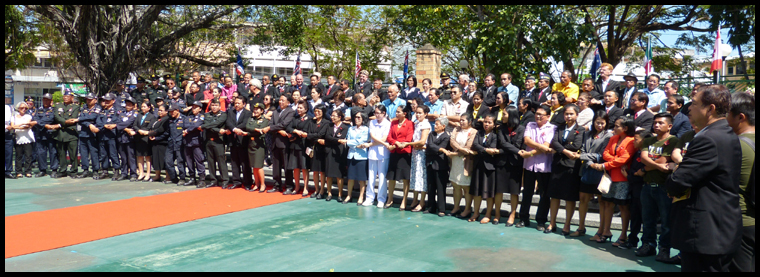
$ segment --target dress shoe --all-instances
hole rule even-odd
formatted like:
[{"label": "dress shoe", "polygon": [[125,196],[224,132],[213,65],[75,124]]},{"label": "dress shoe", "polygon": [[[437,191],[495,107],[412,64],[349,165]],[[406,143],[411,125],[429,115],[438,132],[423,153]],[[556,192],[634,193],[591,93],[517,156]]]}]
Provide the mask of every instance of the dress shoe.
[{"label": "dress shoe", "polygon": [[184,184],[184,186],[192,186],[196,185],[195,178],[189,178]]},{"label": "dress shoe", "polygon": [[116,177],[115,181],[122,181],[127,180],[127,176],[123,175],[118,175],[120,176]]},{"label": "dress shoe", "polygon": [[328,195],[325,199],[327,202],[331,201],[332,197],[332,195]]},{"label": "dress shoe", "polygon": [[570,231],[566,231],[562,230],[561,233],[562,235],[566,237],[570,235]]},{"label": "dress shoe", "polygon": [[50,174],[50,178],[57,179],[58,177],[58,173],[55,171],[54,171]]},{"label": "dress shoe", "polygon": [[204,187],[209,188],[213,187],[218,186],[217,182],[215,181],[211,181]]},{"label": "dress shoe", "polygon": [[546,229],[546,227],[542,224],[540,224],[535,228],[539,231],[545,231]]},{"label": "dress shoe", "polygon": [[293,191],[294,190],[288,189],[284,192],[283,191],[283,195],[293,195],[297,193]]},{"label": "dress shoe", "polygon": [[241,184],[234,184],[230,186],[228,186],[229,191],[230,190],[234,190],[232,189],[240,188],[241,186]]},{"label": "dress shoe", "polygon": [[102,172],[100,178],[101,179],[106,179],[110,176],[109,175],[107,170],[102,170]]},{"label": "dress shoe", "polygon": [[183,179],[182,179],[178,181],[177,186],[184,186],[186,185],[186,181]]},{"label": "dress shoe", "polygon": [[132,177],[128,180],[131,182],[137,182],[137,177]]},{"label": "dress shoe", "polygon": [[206,187],[206,183],[201,179],[201,181],[199,181],[196,185],[197,188],[202,188]]},{"label": "dress shoe", "polygon": [[659,262],[667,263],[671,258],[670,257],[670,250],[669,248],[665,249],[661,248],[660,247],[659,252],[656,256],[655,260]]},{"label": "dress shoe", "polygon": [[323,199],[323,195],[321,194],[316,193],[312,194],[317,196],[313,197],[317,200],[319,200]]},{"label": "dress shoe", "polygon": [[[101,175],[99,174],[97,173],[99,172],[94,172],[92,175],[92,179],[95,180],[99,180],[101,179]],[[83,177],[81,178],[85,178],[87,177]]]},{"label": "dress shoe", "polygon": [[515,228],[518,228],[529,227],[529,225],[524,223],[525,222],[519,221],[515,224]]},{"label": "dress shoe", "polygon": [[73,178],[78,179],[90,177],[92,177],[90,171],[84,171],[78,174],[74,175],[73,174]]},{"label": "dress shoe", "polygon": [[507,222],[505,227],[512,227],[517,225],[515,223],[511,223]]},{"label": "dress shoe", "polygon": [[272,189],[265,191],[268,193],[275,193],[279,191],[275,188],[272,188]]},{"label": "dress shoe", "polygon": [[557,228],[556,226],[548,226],[553,228],[544,228],[543,232],[546,234],[553,233],[555,233]]},{"label": "dress shoe", "polygon": [[118,181],[120,175],[121,177],[120,170],[116,169],[115,169],[114,172],[112,179],[112,181]]},{"label": "dress shoe", "polygon": [[173,181],[167,179],[168,180],[163,181],[163,184],[171,184],[175,182],[171,182]]},{"label": "dress shoe", "polygon": [[35,175],[35,178],[43,177],[47,175],[45,172],[39,172],[39,173]]},{"label": "dress shoe", "polygon": [[653,256],[656,255],[656,251],[654,247],[647,243],[642,243],[644,244],[635,251],[635,255],[639,257]]},{"label": "dress shoe", "polygon": [[254,192],[257,190],[254,190],[252,185],[250,186],[243,186],[244,189],[249,192]]},{"label": "dress shoe", "polygon": [[338,197],[337,200],[337,202],[342,203],[344,202],[344,199],[342,197]]},{"label": "dress shoe", "polygon": [[314,193],[312,193],[310,197],[311,198],[317,198],[318,195],[320,195],[316,192]]},{"label": "dress shoe", "polygon": [[61,178],[68,177],[68,175],[65,171],[64,173],[56,173],[55,179],[56,178]]},{"label": "dress shoe", "polygon": [[231,184],[227,181],[225,182],[223,182],[221,186],[222,189],[227,189],[230,185]]},{"label": "dress shoe", "polygon": [[14,178],[16,177],[11,174],[5,174],[5,179],[16,179]]}]

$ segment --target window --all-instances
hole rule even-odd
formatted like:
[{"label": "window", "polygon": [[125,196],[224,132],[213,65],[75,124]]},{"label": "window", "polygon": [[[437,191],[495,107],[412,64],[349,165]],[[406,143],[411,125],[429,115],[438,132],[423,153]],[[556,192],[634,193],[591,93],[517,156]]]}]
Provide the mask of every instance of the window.
[{"label": "window", "polygon": [[734,67],[728,67],[728,75],[733,75],[734,73]]},{"label": "window", "polygon": [[42,67],[49,68],[53,67],[52,63],[50,60],[50,59],[45,58],[41,58],[37,60],[36,60],[33,66],[34,67]]}]

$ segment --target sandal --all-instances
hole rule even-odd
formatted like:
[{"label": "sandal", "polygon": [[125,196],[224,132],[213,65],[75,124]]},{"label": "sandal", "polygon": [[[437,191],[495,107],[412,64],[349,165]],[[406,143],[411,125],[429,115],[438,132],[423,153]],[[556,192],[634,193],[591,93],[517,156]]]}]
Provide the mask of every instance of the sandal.
[{"label": "sandal", "polygon": [[596,240],[597,243],[604,243],[608,241],[609,240],[611,240],[612,236],[613,235],[608,236],[602,235],[602,237],[601,238]]},{"label": "sandal", "polygon": [[477,217],[472,217],[468,219],[468,222],[473,222],[477,221]]},{"label": "sandal", "polygon": [[412,212],[421,212],[424,208],[418,205],[417,208],[413,209]]},{"label": "sandal", "polygon": [[602,235],[602,233],[596,233],[596,234],[588,240],[592,241],[596,241],[599,240]]},{"label": "sandal", "polygon": [[569,235],[571,237],[577,237],[584,236],[586,232],[586,229],[579,229]]},{"label": "sandal", "polygon": [[499,220],[501,218],[494,218],[494,220],[492,222],[493,225],[498,225],[500,223]]},{"label": "sandal", "polygon": [[488,217],[483,217],[485,218],[481,219],[480,224],[486,224],[490,222],[490,218]]},{"label": "sandal", "polygon": [[617,247],[618,247],[623,244],[627,242],[627,239],[623,240],[624,239],[619,238],[616,242],[611,245]]}]

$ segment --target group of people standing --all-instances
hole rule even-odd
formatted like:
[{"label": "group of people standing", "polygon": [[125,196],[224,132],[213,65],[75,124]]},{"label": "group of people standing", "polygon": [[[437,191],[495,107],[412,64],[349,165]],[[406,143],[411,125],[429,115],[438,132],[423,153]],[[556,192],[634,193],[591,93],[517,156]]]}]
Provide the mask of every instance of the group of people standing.
[{"label": "group of people standing", "polygon": [[[585,79],[581,88],[571,82],[572,72],[563,72],[559,83],[552,85],[548,75],[527,78],[524,91],[511,84],[512,74],[501,74],[501,87],[495,86],[496,77],[489,73],[480,89],[464,74],[456,84],[433,88],[431,79],[424,79],[420,90],[415,77],[410,75],[403,90],[394,84],[383,90],[380,79],[370,84],[366,70],[352,90],[349,81],[328,76],[328,86],[323,86],[319,75],[310,76],[310,85],[304,85],[302,75],[293,76],[289,87],[280,76],[265,77],[264,83],[247,75],[241,85],[225,78],[225,87],[197,78],[184,89],[158,86],[155,77],[151,92],[139,89],[131,95],[105,94],[100,107],[92,94],[84,108],[72,104],[72,95],[64,92],[64,102],[51,108],[48,96],[34,119],[25,114],[22,102],[9,125],[6,107],[6,178],[8,171],[8,133],[15,133],[17,157],[29,155],[28,142],[58,141],[57,178],[67,175],[66,154],[73,164],[68,174],[80,178],[88,177],[88,154],[99,179],[108,176],[106,169],[114,168],[114,180],[160,181],[160,171],[168,171],[165,183],[234,189],[240,187],[252,192],[282,193],[351,204],[357,182],[359,190],[356,205],[389,209],[394,203],[393,192],[398,181],[404,185],[398,209],[464,218],[469,222],[500,224],[515,228],[531,227],[530,209],[534,194],[540,197],[535,218],[537,231],[558,233],[557,218],[562,200],[565,204],[565,220],[561,233],[572,238],[586,235],[585,220],[592,197],[599,198],[601,222],[600,230],[588,239],[601,243],[612,241],[611,224],[615,206],[621,211],[623,230],[612,246],[636,250],[636,256],[655,256],[657,261],[683,264],[683,270],[721,270],[754,271],[754,185],[754,114],[754,94],[730,93],[723,85],[696,86],[688,99],[677,93],[678,83],[668,81],[665,92],[659,89],[659,76],[651,75],[643,92],[636,89],[637,76],[627,75],[623,84],[609,79],[612,65],[602,64],[600,80]],[[264,165],[272,164],[274,184],[268,191],[264,181]],[[453,188],[453,209],[447,212],[445,189],[449,183]],[[570,222],[579,203],[580,226],[572,232]],[[82,159],[84,174],[76,173],[77,140]],[[502,217],[503,194],[509,194],[509,214]],[[231,179],[226,161],[225,144],[231,156]],[[680,249],[680,256],[670,257],[670,247]],[[26,134],[35,127],[43,127],[36,136]],[[337,197],[333,196],[333,180],[338,183]],[[309,172],[315,188],[308,189]],[[113,106],[122,98],[123,110]],[[205,162],[212,181],[207,184]],[[657,240],[657,220],[662,231]],[[487,205],[481,217],[483,199]]]}]

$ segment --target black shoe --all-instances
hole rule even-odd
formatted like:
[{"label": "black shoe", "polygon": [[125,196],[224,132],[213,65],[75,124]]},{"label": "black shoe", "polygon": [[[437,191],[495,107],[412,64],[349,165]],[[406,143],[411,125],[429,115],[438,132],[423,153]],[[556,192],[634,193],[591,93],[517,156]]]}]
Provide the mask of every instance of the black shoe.
[{"label": "black shoe", "polygon": [[216,181],[212,181],[209,183],[204,187],[209,188],[213,187],[218,186],[217,182]]},{"label": "black shoe", "polygon": [[644,244],[635,251],[635,255],[641,257],[653,256],[656,255],[656,251],[654,247],[647,243],[642,243]]},{"label": "black shoe", "polygon": [[669,264],[680,265],[682,264],[681,259],[681,258],[680,254],[663,261],[663,262]]},{"label": "black shoe", "polygon": [[102,170],[102,172],[100,176],[100,179],[106,179],[110,176],[109,175],[107,170]]},{"label": "black shoe", "polygon": [[[322,194],[319,194],[315,192],[316,193],[312,194],[313,198],[317,199],[315,200],[319,200],[323,199],[323,198]],[[315,195],[317,196],[314,196]]]},{"label": "black shoe", "polygon": [[92,173],[88,170],[75,175],[72,175],[72,178],[77,179],[85,178],[90,177],[92,177]]},{"label": "black shoe", "polygon": [[628,249],[636,248],[638,243],[639,242],[633,242],[630,240],[627,241],[619,245],[618,248],[627,250]]},{"label": "black shoe", "polygon": [[55,171],[54,171],[50,174],[50,178],[57,179],[58,177],[58,173]]},{"label": "black shoe", "polygon": [[39,173],[35,175],[35,178],[43,177],[47,175],[45,172],[39,172]]},{"label": "black shoe", "polygon": [[[515,223],[511,223],[507,222],[505,226],[506,227],[512,227],[517,225]],[[521,222],[517,223],[520,224],[521,224]]]},{"label": "black shoe", "polygon": [[175,182],[171,182],[173,181],[167,179],[168,180],[163,181],[163,184],[171,184]]},{"label": "black shoe", "polygon": [[569,236],[571,232],[569,231],[565,232],[567,231],[562,230],[561,233],[561,234],[565,237]]},{"label": "black shoe", "polygon": [[119,170],[115,168],[113,176],[111,180],[114,181],[120,181],[117,179],[119,179],[121,175]]},{"label": "black shoe", "polygon": [[65,172],[61,173],[57,173],[56,177],[54,178],[63,178],[68,177],[68,174]]},{"label": "black shoe", "polygon": [[137,182],[137,177],[132,177],[128,180],[131,182]]},{"label": "black shoe", "polygon": [[337,200],[338,203],[343,203],[344,201],[345,200],[341,197],[338,197]]},{"label": "black shoe", "polygon": [[659,253],[657,254],[655,259],[656,261],[666,263],[671,259],[670,254],[670,250],[669,248],[667,249],[659,249]]},{"label": "black shoe", "polygon": [[119,177],[116,177],[115,181],[123,181],[128,179],[128,177],[124,175],[119,175]]},{"label": "black shoe", "polygon": [[551,228],[551,229],[547,227],[546,229],[545,227],[543,233],[547,234],[551,233],[555,233],[557,228],[556,226],[548,226],[553,228]]},{"label": "black shoe", "polygon": [[184,186],[192,186],[196,185],[195,178],[193,177],[194,178],[189,178],[188,181],[184,183]]},{"label": "black shoe", "polygon": [[275,188],[272,188],[272,189],[265,191],[268,193],[275,193],[279,191]]},{"label": "black shoe", "polygon": [[201,181],[198,182],[196,186],[198,188],[202,188],[206,187],[206,183],[203,180],[202,178]]},{"label": "black shoe", "polygon": [[240,184],[236,184],[234,185],[228,186],[228,189],[231,190],[241,187],[241,185]]},{"label": "black shoe", "polygon": [[221,187],[222,189],[226,189],[232,185],[228,182],[230,181],[226,181],[222,183]]},{"label": "black shoe", "polygon": [[546,227],[542,224],[537,224],[539,225],[535,228],[539,231],[545,231],[546,229]]},{"label": "black shoe", "polygon": [[186,184],[186,183],[184,179],[178,181],[177,186],[185,186]]},{"label": "black shoe", "polygon": [[5,179],[16,179],[14,178],[16,177],[11,174],[5,174]]},{"label": "black shoe", "polygon": [[293,195],[297,193],[293,191],[294,190],[288,189],[284,192],[283,191],[283,195]]},{"label": "black shoe", "polygon": [[328,202],[331,201],[332,197],[332,195],[328,195],[325,200]]}]

